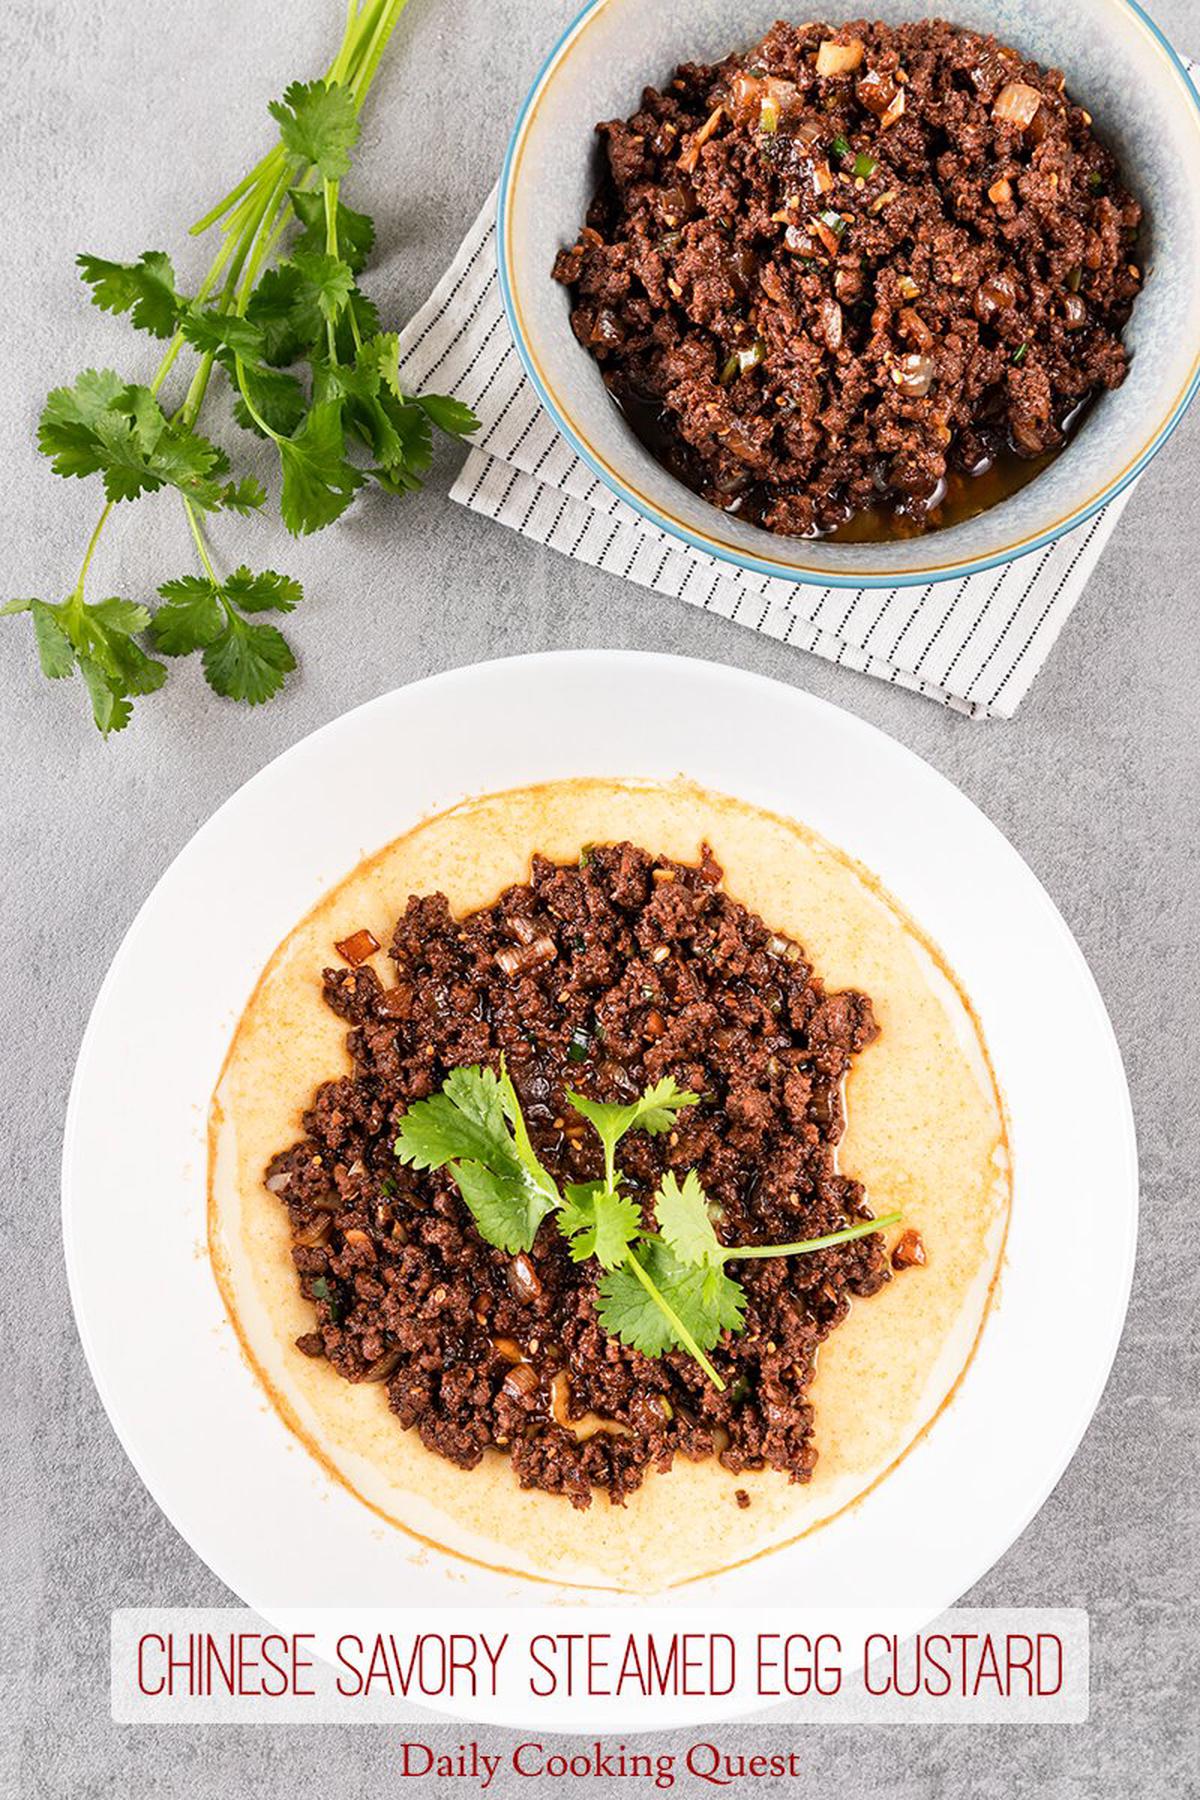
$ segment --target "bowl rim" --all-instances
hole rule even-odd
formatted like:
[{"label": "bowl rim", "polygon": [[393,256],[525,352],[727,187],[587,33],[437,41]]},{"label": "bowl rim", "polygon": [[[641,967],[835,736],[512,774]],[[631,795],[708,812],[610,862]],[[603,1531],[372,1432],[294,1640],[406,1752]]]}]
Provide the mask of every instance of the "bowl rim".
[{"label": "bowl rim", "polygon": [[[1043,550],[1094,518],[1135,482],[1176,431],[1200,388],[1200,345],[1197,349],[1186,383],[1141,451],[1099,491],[1048,528],[993,553],[906,571],[838,571],[803,567],[740,550],[679,520],[637,489],[593,448],[543,374],[526,333],[512,275],[512,201],[530,128],[542,96],[569,47],[610,0],[588,0],[547,55],[521,107],[508,144],[499,183],[496,232],[499,285],[504,309],[519,358],[542,404],[578,456],[601,481],[644,520],[698,552],[752,574],[806,586],[859,591],[932,585],[985,573]],[[1200,90],[1171,40],[1136,0],[1110,0],[1140,23],[1164,58],[1168,72],[1181,83],[1200,124]]]}]

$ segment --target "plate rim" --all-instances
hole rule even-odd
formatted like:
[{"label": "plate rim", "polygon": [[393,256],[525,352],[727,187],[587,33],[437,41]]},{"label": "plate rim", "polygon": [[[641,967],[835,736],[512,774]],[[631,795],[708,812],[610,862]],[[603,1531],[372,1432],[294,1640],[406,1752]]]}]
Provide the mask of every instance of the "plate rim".
[{"label": "plate rim", "polygon": [[[1136,1255],[1139,1189],[1135,1120],[1119,1047],[1101,992],[1076,940],[1041,881],[1001,831],[959,787],[904,744],[857,715],[787,683],[727,664],[661,653],[624,650],[569,650],[524,654],[445,670],[390,690],[330,720],[292,744],[249,777],[208,816],[162,872],[123,935],[97,993],[80,1043],[66,1113],[62,1161],[62,1226],[65,1263],[73,1314],[90,1374],[116,1437],[157,1507],[222,1584],[240,1591],[179,1521],[147,1467],[146,1448],[128,1422],[126,1409],[107,1377],[92,1334],[90,1306],[75,1236],[77,1210],[87,1202],[73,1164],[84,1090],[124,958],[168,876],[245,796],[291,758],[298,760],[353,719],[392,706],[415,689],[434,690],[464,678],[518,668],[532,674],[565,665],[609,672],[631,664],[656,667],[664,674],[697,670],[703,679],[729,683],[749,696],[764,689],[819,717],[835,717],[838,726],[950,795],[957,806],[967,808],[1004,856],[1015,863],[1081,987],[1121,1097],[1118,1124],[1123,1153],[1120,1181],[1125,1200],[1121,1254],[1113,1263],[1103,1325],[1104,1352],[1096,1361],[1086,1395],[1054,1459],[1046,1459],[1028,1485],[1028,1502],[1007,1529],[1004,1544],[982,1546],[968,1558],[969,1578],[958,1593],[967,1592],[1004,1556],[1053,1492],[1091,1423],[1110,1376],[1126,1318]],[[642,1597],[607,1595],[608,1603],[636,1605]],[[269,1615],[251,1594],[244,1602]]]}]

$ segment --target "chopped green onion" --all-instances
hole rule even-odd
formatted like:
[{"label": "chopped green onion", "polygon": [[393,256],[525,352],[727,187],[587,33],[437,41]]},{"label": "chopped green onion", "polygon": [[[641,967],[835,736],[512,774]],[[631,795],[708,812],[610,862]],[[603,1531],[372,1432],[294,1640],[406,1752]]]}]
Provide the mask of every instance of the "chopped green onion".
[{"label": "chopped green onion", "polygon": [[1023,365],[1027,358],[1029,353],[1029,343],[1024,343],[1015,351],[1011,359],[1013,364],[1019,367]]},{"label": "chopped green onion", "polygon": [[595,849],[595,845],[590,843],[584,845],[581,849],[579,856],[579,866],[581,870],[587,868],[591,860],[592,853]]},{"label": "chopped green onion", "polygon": [[394,1196],[397,1191],[397,1186],[395,1180],[390,1177],[385,1177],[380,1183],[380,1191],[384,1196],[389,1198]]},{"label": "chopped green onion", "polygon": [[831,210],[824,210],[819,215],[821,220],[836,237],[840,238],[846,230],[846,222],[838,212]]},{"label": "chopped green onion", "polygon": [[739,373],[745,373],[763,363],[766,353],[765,347],[761,340],[756,339],[751,346],[731,354],[721,371],[719,379],[721,385],[727,385],[734,380]]},{"label": "chopped green onion", "polygon": [[1083,277],[1083,271],[1080,266],[1076,266],[1068,274],[1066,280],[1066,286],[1073,293],[1078,293],[1081,289]]},{"label": "chopped green onion", "polygon": [[876,159],[865,152],[860,152],[856,157],[853,169],[854,178],[865,180],[870,178],[876,171],[879,165]]},{"label": "chopped green onion", "polygon": [[340,1323],[343,1312],[343,1304],[341,1296],[332,1283],[322,1276],[314,1280],[312,1286],[312,1294],[315,1299],[325,1302],[329,1306],[331,1323]]},{"label": "chopped green onion", "polygon": [[591,1043],[591,1034],[584,1026],[576,1026],[571,1033],[567,1053],[569,1062],[579,1062],[585,1060]]},{"label": "chopped green onion", "polygon": [[851,155],[852,147],[847,138],[843,134],[839,134],[833,139],[832,148],[834,153],[843,160]]},{"label": "chopped green onion", "polygon": [[1088,185],[1092,192],[1096,192],[1100,190],[1103,185],[1103,179],[1098,171],[1092,170],[1088,176]]},{"label": "chopped green onion", "polygon": [[774,135],[778,128],[780,113],[779,104],[772,96],[768,95],[763,97],[761,104],[760,117],[760,128],[764,134]]}]

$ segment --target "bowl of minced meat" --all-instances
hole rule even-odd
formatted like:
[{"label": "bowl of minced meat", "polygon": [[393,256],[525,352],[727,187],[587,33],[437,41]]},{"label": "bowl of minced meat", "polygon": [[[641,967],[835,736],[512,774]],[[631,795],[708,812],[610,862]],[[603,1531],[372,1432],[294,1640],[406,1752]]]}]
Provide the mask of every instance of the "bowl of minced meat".
[{"label": "bowl of minced meat", "polygon": [[1195,389],[1200,341],[1200,207],[1181,169],[1200,154],[1200,106],[1172,51],[1119,0],[1094,0],[1068,15],[1052,5],[961,6],[953,23],[894,7],[890,18],[792,22],[712,3],[683,18],[616,0],[598,0],[548,65],[518,125],[502,189],[498,240],[503,291],[519,349],[543,401],[595,473],[654,524],[712,553],[768,574],[847,586],[915,583],[965,575],[1047,544],[1097,513],[1162,445]]}]

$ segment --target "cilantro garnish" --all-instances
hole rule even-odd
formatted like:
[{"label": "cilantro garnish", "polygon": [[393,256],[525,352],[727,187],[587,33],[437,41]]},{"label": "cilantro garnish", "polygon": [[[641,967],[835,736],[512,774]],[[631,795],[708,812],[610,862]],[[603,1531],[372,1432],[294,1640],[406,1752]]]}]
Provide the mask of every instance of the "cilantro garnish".
[{"label": "cilantro garnish", "polygon": [[607,1104],[568,1091],[569,1102],[592,1126],[604,1147],[604,1178],[559,1189],[536,1155],[515,1091],[502,1058],[499,1076],[485,1066],[452,1070],[440,1092],[411,1106],[400,1122],[396,1157],[418,1170],[448,1169],[483,1239],[511,1254],[531,1251],[543,1220],[552,1215],[574,1262],[597,1261],[603,1271],[597,1283],[597,1315],[606,1331],[649,1357],[680,1349],[690,1354],[720,1391],[726,1384],[708,1356],[726,1332],[738,1333],[745,1323],[746,1295],[739,1282],[724,1271],[727,1262],[809,1253],[857,1239],[899,1221],[899,1211],[813,1239],[781,1245],[730,1247],[719,1242],[699,1175],[690,1169],[681,1182],[672,1170],[664,1176],[652,1203],[656,1230],[646,1229],[638,1203],[622,1190],[623,1178],[615,1160],[619,1144],[632,1129],[663,1133],[698,1099],[666,1076],[630,1105]]},{"label": "cilantro garnish", "polygon": [[[161,362],[146,386],[110,370],[89,369],[48,395],[37,440],[58,476],[101,479],[106,500],[73,587],[63,600],[13,600],[0,613],[30,615],[41,668],[53,680],[78,672],[88,691],[96,724],[105,735],[128,724],[133,699],[163,686],[168,668],[149,651],[175,657],[199,650],[205,677],[216,693],[254,705],[278,692],[296,659],[276,626],[247,620],[246,613],[290,610],[301,597],[300,583],[278,575],[218,574],[202,520],[261,509],[268,496],[255,477],[233,475],[227,453],[196,428],[217,371],[229,387],[236,423],[271,443],[278,457],[281,518],[300,537],[332,525],[369,483],[397,496],[420,488],[432,461],[433,430],[458,439],[479,428],[472,411],[450,396],[408,394],[402,384],[397,333],[382,329],[377,307],[358,282],[376,240],[373,220],[343,203],[339,192],[359,136],[361,110],[405,0],[350,0],[342,43],[323,80],[293,82],[268,109],[279,134],[273,148],[191,231],[193,236],[220,225],[221,244],[200,286],[185,292],[171,257],[155,248],[126,263],[84,253],[76,261],[95,305],[165,344]],[[181,500],[202,571],[159,584],[157,611],[139,601],[84,598],[92,559],[114,507],[167,490]],[[163,392],[184,351],[196,359],[189,384],[169,402]]]}]

